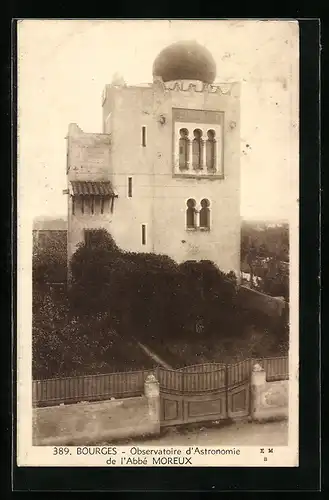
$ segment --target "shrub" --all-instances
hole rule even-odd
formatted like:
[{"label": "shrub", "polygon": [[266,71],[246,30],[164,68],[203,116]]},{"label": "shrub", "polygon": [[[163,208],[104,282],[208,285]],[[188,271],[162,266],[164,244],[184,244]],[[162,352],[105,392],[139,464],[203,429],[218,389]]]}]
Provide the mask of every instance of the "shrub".
[{"label": "shrub", "polygon": [[98,245],[80,245],[72,260],[72,287],[70,293],[70,302],[76,313],[80,316],[107,312],[116,322],[118,330],[125,336],[134,335],[145,338],[149,336],[168,339],[182,332],[199,333],[204,332],[218,323],[227,323],[235,303],[236,289],[236,280],[233,273],[224,274],[210,261],[193,262],[189,261],[179,265],[168,256],[149,253],[124,252],[119,249],[111,237],[103,232],[98,235]]},{"label": "shrub", "polygon": [[43,291],[38,290],[34,293],[33,302],[34,309],[33,322],[32,351],[32,371],[34,379],[40,379],[58,377],[63,377],[110,372],[118,370],[127,370],[127,365],[136,369],[149,368],[152,363],[137,345],[121,338],[117,331],[113,327],[113,322],[107,314],[99,313],[89,317],[79,318],[69,313],[68,304],[62,301],[57,301],[53,294],[49,290]]}]

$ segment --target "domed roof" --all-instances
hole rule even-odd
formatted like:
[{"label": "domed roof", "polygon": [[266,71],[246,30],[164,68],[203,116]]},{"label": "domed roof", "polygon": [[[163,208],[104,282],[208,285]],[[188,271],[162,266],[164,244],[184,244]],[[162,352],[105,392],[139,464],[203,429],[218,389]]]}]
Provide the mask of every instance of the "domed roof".
[{"label": "domed roof", "polygon": [[197,80],[210,84],[214,82],[216,75],[216,64],[210,52],[204,47],[193,41],[181,41],[172,44],[161,51],[155,60],[153,66],[153,77],[161,77],[164,82],[175,80]]}]

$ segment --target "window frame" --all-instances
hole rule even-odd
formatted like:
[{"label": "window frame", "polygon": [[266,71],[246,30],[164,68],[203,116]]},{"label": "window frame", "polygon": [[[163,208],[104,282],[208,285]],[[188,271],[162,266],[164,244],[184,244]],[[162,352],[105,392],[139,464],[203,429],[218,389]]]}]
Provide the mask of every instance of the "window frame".
[{"label": "window frame", "polygon": [[[205,166],[208,172],[210,171],[211,172],[216,171],[217,159],[217,143],[216,130],[212,128],[211,128],[207,130],[207,136],[205,142]],[[208,146],[212,147],[211,162],[212,163],[209,167],[208,162],[207,154],[208,152]],[[213,132],[213,136],[211,139],[209,136],[209,132]]]},{"label": "window frame", "polygon": [[146,126],[144,125],[142,125],[142,147],[146,147],[147,140],[146,137]]},{"label": "window frame", "polygon": [[[196,214],[197,216],[197,210],[196,205],[197,207],[196,199],[194,198],[188,198],[185,203],[186,207],[187,207],[185,211],[185,226],[187,231],[193,231],[197,230],[197,219]],[[189,215],[190,213],[193,218],[193,225],[188,224]],[[191,204],[195,206],[189,206],[189,202],[193,202]]]},{"label": "window frame", "polygon": [[[179,160],[179,169],[182,170],[187,170],[189,169],[190,159],[190,140],[189,133],[188,129],[184,128],[180,128],[182,129],[179,129],[179,138],[178,143],[179,152],[178,150]],[[181,153],[181,148],[185,148],[184,149],[183,153]],[[181,162],[182,158],[182,157],[183,155],[183,162]],[[182,131],[186,131],[186,133],[184,132]]]},{"label": "window frame", "polygon": [[[199,229],[202,231],[210,231],[211,225],[211,208],[210,210],[211,203],[209,199],[207,198],[203,198],[200,202],[199,219]],[[207,219],[207,225],[201,225],[201,222],[202,212],[208,214],[206,215]],[[203,207],[202,204],[203,201],[206,201],[206,206]]]},{"label": "window frame", "polygon": [[147,225],[144,223],[142,223],[141,226],[141,242],[142,246],[146,246],[147,244]]},{"label": "window frame", "polygon": [[[225,179],[224,164],[224,112],[220,112],[222,116],[221,123],[208,123],[198,122],[200,123],[191,122],[175,121],[173,128],[173,140],[172,155],[173,153],[172,174],[174,177],[221,179]],[[187,129],[190,143],[189,148],[189,156],[188,169],[181,168],[180,161],[180,130]],[[202,157],[201,168],[193,168],[193,131],[197,129],[202,131],[201,142],[201,153]],[[209,131],[215,131],[214,154],[215,160],[214,164],[215,168],[207,168],[207,149],[206,145]]]},{"label": "window frame", "polygon": [[133,180],[132,176],[129,176],[128,179],[128,188],[127,192],[128,190],[127,196],[128,194],[128,198],[132,198],[133,196],[133,191],[132,180]]}]

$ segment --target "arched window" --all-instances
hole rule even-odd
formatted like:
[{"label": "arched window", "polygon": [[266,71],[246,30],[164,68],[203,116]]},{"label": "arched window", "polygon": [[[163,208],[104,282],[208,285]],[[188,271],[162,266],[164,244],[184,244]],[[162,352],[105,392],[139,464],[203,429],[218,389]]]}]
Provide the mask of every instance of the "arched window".
[{"label": "arched window", "polygon": [[196,208],[195,210],[196,205],[196,201],[194,199],[190,199],[187,201],[186,220],[186,227],[189,228],[195,228],[196,226]]},{"label": "arched window", "polygon": [[215,170],[216,162],[216,144],[215,131],[210,129],[207,133],[206,150],[206,161],[207,169],[212,171]]},{"label": "arched window", "polygon": [[193,133],[194,137],[192,145],[192,153],[193,159],[192,163],[194,169],[201,169],[202,167],[202,132],[200,129],[195,129]]},{"label": "arched window", "polygon": [[210,229],[210,210],[209,208],[210,204],[209,200],[205,199],[204,199],[202,200],[201,201],[200,220],[200,228],[206,229]]},{"label": "arched window", "polygon": [[189,139],[188,134],[189,136],[188,129],[184,128],[180,130],[179,149],[179,165],[180,169],[187,169],[188,167],[189,155]]}]

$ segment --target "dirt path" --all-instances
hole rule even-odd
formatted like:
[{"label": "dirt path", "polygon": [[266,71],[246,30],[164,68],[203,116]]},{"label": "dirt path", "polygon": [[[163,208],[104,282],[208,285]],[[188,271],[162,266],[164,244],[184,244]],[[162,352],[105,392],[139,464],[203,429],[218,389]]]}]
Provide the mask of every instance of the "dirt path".
[{"label": "dirt path", "polygon": [[185,445],[214,446],[218,444],[230,446],[284,446],[288,444],[288,421],[282,421],[280,422],[258,423],[253,422],[251,423],[246,422],[236,423],[223,427],[215,427],[205,428],[201,426],[197,429],[183,431],[178,428],[168,428],[165,433],[156,438],[141,441],[135,440],[130,441],[129,445],[133,444],[138,444],[146,446],[172,446],[176,445],[185,446]]},{"label": "dirt path", "polygon": [[157,363],[167,369],[171,370],[174,369],[161,358],[146,346],[138,341],[136,339],[136,341],[141,349],[150,357]]}]

